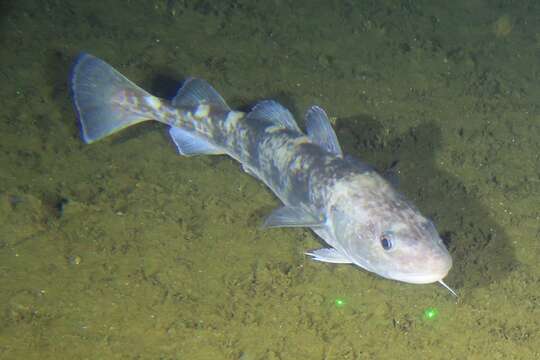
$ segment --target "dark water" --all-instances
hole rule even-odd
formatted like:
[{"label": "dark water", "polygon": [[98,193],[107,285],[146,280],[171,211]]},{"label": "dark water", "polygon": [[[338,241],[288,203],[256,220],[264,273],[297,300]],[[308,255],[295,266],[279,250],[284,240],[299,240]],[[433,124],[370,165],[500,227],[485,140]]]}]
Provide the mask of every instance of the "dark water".
[{"label": "dark water", "polygon": [[[206,1],[174,0],[76,1],[3,1],[0,6],[0,359],[220,359],[540,359],[540,244],[540,2],[484,1]],[[66,86],[70,66],[77,53],[84,50],[105,59],[143,87],[164,98],[173,95],[180,80],[190,75],[205,78],[223,94],[233,108],[243,109],[264,97],[280,100],[300,119],[307,106],[318,103],[332,116],[344,150],[384,169],[398,159],[402,190],[434,221],[454,256],[454,267],[446,280],[461,294],[457,300],[437,285],[411,285],[385,280],[351,266],[315,263],[302,254],[320,245],[311,231],[296,229],[264,230],[259,227],[264,216],[279,204],[263,185],[241,171],[228,157],[179,158],[162,125],[145,124],[93,145],[82,144]],[[430,306],[438,310],[438,316],[430,321],[423,314]]]}]

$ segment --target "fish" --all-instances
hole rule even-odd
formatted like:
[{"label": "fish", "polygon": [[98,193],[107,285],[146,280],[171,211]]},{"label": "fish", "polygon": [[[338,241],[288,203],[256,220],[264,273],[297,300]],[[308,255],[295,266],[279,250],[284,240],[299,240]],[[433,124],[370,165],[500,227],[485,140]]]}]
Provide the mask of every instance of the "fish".
[{"label": "fish", "polygon": [[310,228],[327,246],[304,253],[314,260],[333,264],[353,264],[367,271],[388,279],[414,284],[439,283],[457,297],[457,293],[443,281],[452,267],[452,259],[432,221],[427,218],[389,181],[371,166],[356,158],[344,154],[326,112],[319,106],[310,106],[305,115],[305,132],[300,128],[291,112],[274,100],[261,100],[247,112],[232,110],[218,92],[204,80],[199,78],[187,78],[172,100],[155,97],[129,80],[105,61],[86,53],[81,53],[74,62],[70,78],[70,88],[83,142],[92,143],[138,123],[155,120],[168,126],[170,136],[179,154],[185,156],[208,155],[227,155],[239,162],[246,173],[263,182],[283,204],[267,216],[262,226],[266,228],[291,227]]}]

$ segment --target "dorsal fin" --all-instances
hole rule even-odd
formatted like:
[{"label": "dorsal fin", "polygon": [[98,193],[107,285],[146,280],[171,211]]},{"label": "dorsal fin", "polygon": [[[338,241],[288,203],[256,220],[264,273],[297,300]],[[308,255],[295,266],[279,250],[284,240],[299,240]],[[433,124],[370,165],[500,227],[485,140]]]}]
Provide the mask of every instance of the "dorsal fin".
[{"label": "dorsal fin", "polygon": [[344,157],[336,135],[325,111],[321,108],[317,106],[313,106],[306,112],[306,126],[307,134],[311,141],[317,144],[325,150],[339,157]]},{"label": "dorsal fin", "polygon": [[277,102],[272,100],[265,100],[256,104],[251,111],[247,116],[247,121],[268,121],[279,125],[285,128],[296,131],[301,132],[292,114],[287,109]]},{"label": "dorsal fin", "polygon": [[181,108],[196,109],[199,105],[204,104],[210,105],[213,109],[218,111],[229,112],[230,108],[225,101],[213,87],[204,80],[196,78],[188,78],[172,100],[172,104],[174,107]]}]

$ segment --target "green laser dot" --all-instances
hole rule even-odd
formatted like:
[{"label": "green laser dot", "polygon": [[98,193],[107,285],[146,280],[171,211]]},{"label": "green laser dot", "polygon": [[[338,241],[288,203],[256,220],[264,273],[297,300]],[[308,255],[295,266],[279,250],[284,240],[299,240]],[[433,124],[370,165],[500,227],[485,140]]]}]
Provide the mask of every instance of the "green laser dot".
[{"label": "green laser dot", "polygon": [[342,299],[339,298],[335,300],[335,303],[336,307],[342,307],[347,303]]},{"label": "green laser dot", "polygon": [[436,308],[432,307],[430,307],[424,310],[424,318],[428,320],[433,320],[438,316],[439,312]]}]

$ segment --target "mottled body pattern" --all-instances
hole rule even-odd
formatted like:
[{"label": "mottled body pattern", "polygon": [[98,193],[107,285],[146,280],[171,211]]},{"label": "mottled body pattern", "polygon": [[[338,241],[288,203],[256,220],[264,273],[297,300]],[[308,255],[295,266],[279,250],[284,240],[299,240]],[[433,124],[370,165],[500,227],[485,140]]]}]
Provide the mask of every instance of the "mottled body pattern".
[{"label": "mottled body pattern", "polygon": [[89,55],[83,54],[75,64],[72,79],[72,91],[81,126],[83,139],[87,142],[92,142],[133,124],[152,119],[169,125],[171,136],[181,155],[226,154],[240,162],[245,171],[265,183],[285,205],[270,215],[265,223],[267,227],[308,226],[332,247],[308,252],[315,260],[337,263],[352,263],[387,278],[414,283],[442,282],[451,266],[451,259],[432,223],[428,220],[389,183],[374,170],[361,162],[344,156],[325,112],[315,105],[306,114],[307,135],[301,131],[290,112],[274,101],[262,101],[247,113],[232,111],[218,93],[203,80],[189,78],[172,101],[158,99],[136,86],[107,64]]},{"label": "mottled body pattern", "polygon": [[348,174],[363,173],[370,168],[355,166],[351,163],[326,152],[319,146],[312,143],[306,135],[298,128],[287,129],[283,124],[261,119],[250,119],[247,113],[218,109],[214,109],[211,104],[194,104],[194,108],[176,108],[171,102],[151,96],[146,96],[133,92],[123,92],[115,103],[121,108],[138,109],[138,115],[142,118],[153,119],[175,128],[180,128],[204,137],[223,152],[240,162],[244,170],[265,183],[284,204],[291,206],[307,206],[316,211],[323,211],[324,204],[327,203],[326,191],[336,179]]}]

